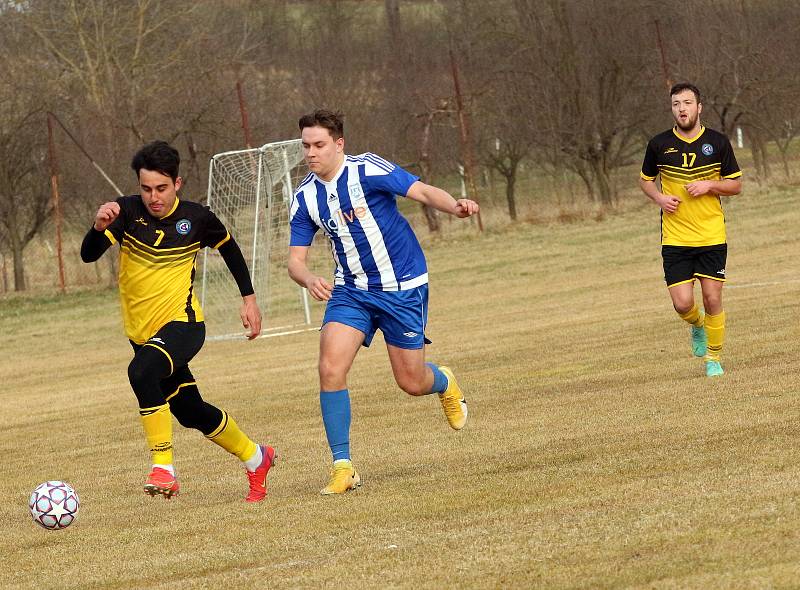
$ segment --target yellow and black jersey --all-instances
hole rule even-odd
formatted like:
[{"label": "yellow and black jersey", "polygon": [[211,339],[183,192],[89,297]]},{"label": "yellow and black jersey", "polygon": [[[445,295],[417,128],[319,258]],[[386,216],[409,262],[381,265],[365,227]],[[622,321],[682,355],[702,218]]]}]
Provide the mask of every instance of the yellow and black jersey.
[{"label": "yellow and black jersey", "polygon": [[119,287],[126,335],[133,342],[142,344],[170,321],[203,322],[203,313],[193,289],[196,257],[202,247],[218,248],[232,238],[222,223],[209,208],[194,202],[177,199],[171,211],[160,220],[150,215],[140,197],[136,195],[117,198],[121,213],[104,232],[110,243],[120,243]]},{"label": "yellow and black jersey", "polygon": [[681,137],[675,128],[656,135],[648,143],[641,171],[641,178],[653,181],[660,173],[662,193],[677,197],[682,201],[674,213],[661,213],[662,245],[683,246],[708,246],[726,243],[724,217],[719,196],[711,194],[693,198],[685,189],[685,185],[693,181],[731,179],[740,177],[742,173],[735,158],[731,144],[723,134],[702,126],[700,131],[695,137],[688,139]]}]

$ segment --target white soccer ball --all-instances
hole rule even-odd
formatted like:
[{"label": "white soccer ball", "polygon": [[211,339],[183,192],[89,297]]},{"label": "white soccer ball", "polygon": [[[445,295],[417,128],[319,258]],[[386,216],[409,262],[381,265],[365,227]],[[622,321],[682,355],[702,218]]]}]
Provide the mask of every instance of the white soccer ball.
[{"label": "white soccer ball", "polygon": [[47,529],[53,530],[66,528],[76,519],[79,508],[79,499],[77,494],[71,486],[64,482],[55,480],[42,483],[35,488],[30,497],[29,508],[34,521],[41,526]]}]

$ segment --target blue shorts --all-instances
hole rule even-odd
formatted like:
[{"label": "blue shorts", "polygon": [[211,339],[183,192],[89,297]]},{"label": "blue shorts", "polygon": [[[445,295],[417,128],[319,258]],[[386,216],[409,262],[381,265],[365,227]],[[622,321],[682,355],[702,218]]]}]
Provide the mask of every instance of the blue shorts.
[{"label": "blue shorts", "polygon": [[405,349],[419,349],[431,342],[425,338],[424,331],[427,320],[428,302],[428,284],[411,289],[399,291],[367,291],[348,286],[336,285],[328,302],[322,323],[335,322],[345,324],[366,334],[363,345],[368,348],[377,329],[382,331],[386,343]]}]

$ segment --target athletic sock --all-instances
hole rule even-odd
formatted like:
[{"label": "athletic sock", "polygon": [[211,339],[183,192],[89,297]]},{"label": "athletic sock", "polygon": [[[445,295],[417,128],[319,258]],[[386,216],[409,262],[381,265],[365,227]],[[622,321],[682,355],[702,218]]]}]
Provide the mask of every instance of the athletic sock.
[{"label": "athletic sock", "polygon": [[147,408],[140,408],[139,412],[145,433],[153,464],[160,465],[171,465],[173,461],[172,428],[172,416],[168,403],[163,405]]},{"label": "athletic sock", "polygon": [[449,383],[446,375],[440,370],[438,366],[432,363],[425,363],[432,371],[434,379],[430,393],[443,393],[447,388]]},{"label": "athletic sock", "polygon": [[687,313],[678,313],[682,319],[695,327],[702,327],[704,324],[704,316],[701,312],[695,302],[692,307]]},{"label": "athletic sock", "polygon": [[252,458],[257,448],[256,444],[244,434],[232,417],[230,417],[223,409],[221,423],[215,430],[205,437],[232,454],[236,456],[244,462]]},{"label": "athletic sock", "polygon": [[705,319],[705,329],[707,340],[707,353],[705,359],[708,361],[719,361],[723,346],[725,330],[725,320],[726,316],[723,310],[719,314],[715,315],[706,314]]},{"label": "athletic sock", "polygon": [[341,459],[350,459],[350,449],[349,432],[351,420],[351,409],[348,389],[333,391],[320,391],[320,403],[322,416],[328,442],[334,461]]},{"label": "athletic sock", "polygon": [[245,466],[247,470],[251,472],[255,472],[260,465],[263,460],[263,453],[260,446],[256,444],[255,451],[252,457],[244,461]]}]

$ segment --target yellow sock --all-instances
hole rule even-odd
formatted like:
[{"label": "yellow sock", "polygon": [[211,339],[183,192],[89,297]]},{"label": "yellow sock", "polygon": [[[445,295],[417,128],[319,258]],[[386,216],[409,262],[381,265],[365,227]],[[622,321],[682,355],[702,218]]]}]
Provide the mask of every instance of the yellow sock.
[{"label": "yellow sock", "polygon": [[173,461],[172,428],[172,416],[168,403],[163,405],[150,408],[140,408],[140,415],[152,459],[153,465],[171,465]]},{"label": "yellow sock", "polygon": [[698,328],[704,326],[704,317],[695,302],[689,311],[685,313],[679,314],[682,319],[694,326]]},{"label": "yellow sock", "polygon": [[252,457],[257,452],[257,445],[246,436],[238,426],[236,422],[224,411],[222,411],[223,417],[219,427],[205,437],[236,456],[242,461],[246,461]]},{"label": "yellow sock", "polygon": [[705,321],[705,328],[707,339],[707,349],[706,360],[719,361],[723,346],[725,330],[725,312],[723,311],[716,315],[706,314]]}]

